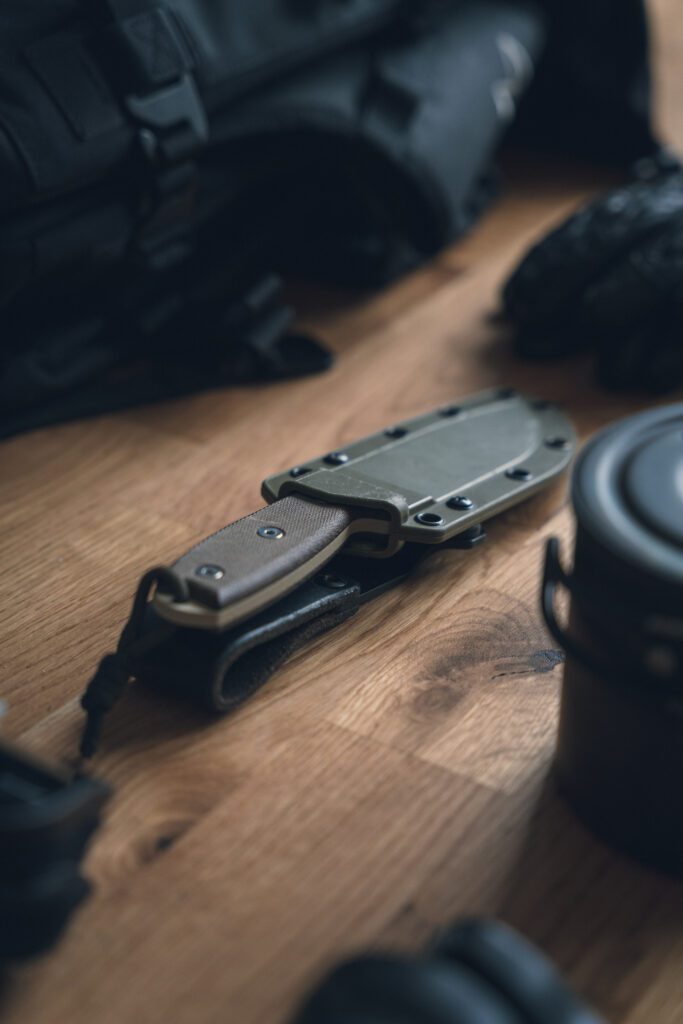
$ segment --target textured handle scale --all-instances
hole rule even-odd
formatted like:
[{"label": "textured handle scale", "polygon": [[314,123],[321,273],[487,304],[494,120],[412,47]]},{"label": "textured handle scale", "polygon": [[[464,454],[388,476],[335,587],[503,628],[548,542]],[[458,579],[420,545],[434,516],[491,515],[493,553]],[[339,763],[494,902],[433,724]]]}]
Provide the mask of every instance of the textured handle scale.
[{"label": "textured handle scale", "polygon": [[[213,612],[230,609],[230,621],[249,615],[254,609],[279,598],[310,576],[344,543],[354,518],[351,509],[316,502],[299,496],[290,496],[233,523],[204,540],[181,557],[173,566],[174,571],[185,580],[193,603]],[[173,618],[173,605],[164,604],[163,613],[167,618]],[[182,616],[184,612],[182,604],[177,610]]]}]

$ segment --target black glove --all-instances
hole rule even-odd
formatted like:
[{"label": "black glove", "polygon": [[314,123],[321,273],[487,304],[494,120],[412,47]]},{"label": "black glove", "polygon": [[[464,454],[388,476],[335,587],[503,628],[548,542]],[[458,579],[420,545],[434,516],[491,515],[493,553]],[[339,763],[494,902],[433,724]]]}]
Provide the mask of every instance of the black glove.
[{"label": "black glove", "polygon": [[664,392],[683,382],[683,168],[671,153],[663,151],[656,157],[638,162],[635,181],[589,204],[531,249],[505,286],[503,296],[506,313],[517,328],[516,347],[520,355],[538,358],[562,356],[590,348],[597,352],[599,379],[606,387]]}]

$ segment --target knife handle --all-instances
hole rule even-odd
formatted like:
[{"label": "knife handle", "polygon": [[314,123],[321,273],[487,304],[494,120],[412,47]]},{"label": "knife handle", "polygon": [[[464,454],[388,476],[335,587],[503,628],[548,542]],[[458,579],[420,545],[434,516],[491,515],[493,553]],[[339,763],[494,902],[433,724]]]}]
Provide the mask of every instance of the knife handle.
[{"label": "knife handle", "polygon": [[163,590],[158,591],[154,601],[156,609],[165,619],[184,625],[210,626],[221,629],[240,621],[268,603],[279,599],[316,572],[345,542],[356,517],[352,509],[316,501],[292,494],[229,525],[202,541],[181,557],[172,567],[175,574],[183,580],[190,596],[190,602],[174,602]]}]

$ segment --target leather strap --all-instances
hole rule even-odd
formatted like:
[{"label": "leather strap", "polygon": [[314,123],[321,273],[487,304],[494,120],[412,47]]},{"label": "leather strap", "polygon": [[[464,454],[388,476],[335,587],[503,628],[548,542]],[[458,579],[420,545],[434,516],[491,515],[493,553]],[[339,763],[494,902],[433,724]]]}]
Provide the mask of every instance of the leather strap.
[{"label": "leather strap", "polygon": [[[204,630],[177,629],[159,646],[130,666],[137,680],[156,689],[184,698],[211,712],[225,713],[233,710],[255,694],[293,653],[316,637],[339,625],[354,614],[360,606],[360,584],[355,580],[324,574],[304,584],[291,594],[242,625],[222,634],[211,634]],[[150,635],[159,629],[162,621],[150,606],[145,626]],[[327,576],[334,581],[332,586],[325,582]]]},{"label": "leather strap", "polygon": [[[141,638],[161,636],[160,641],[130,661],[131,673],[137,681],[158,691],[178,697],[211,712],[225,713],[234,710],[257,692],[286,660],[316,637],[338,626],[356,613],[362,605],[401,582],[432,552],[424,546],[409,543],[392,559],[370,559],[339,554],[327,564],[321,573],[251,619],[225,633],[213,634],[205,630],[176,628],[161,634],[164,625],[151,606],[147,610]],[[448,548],[470,550],[486,538],[483,528],[479,526],[453,539]]]}]

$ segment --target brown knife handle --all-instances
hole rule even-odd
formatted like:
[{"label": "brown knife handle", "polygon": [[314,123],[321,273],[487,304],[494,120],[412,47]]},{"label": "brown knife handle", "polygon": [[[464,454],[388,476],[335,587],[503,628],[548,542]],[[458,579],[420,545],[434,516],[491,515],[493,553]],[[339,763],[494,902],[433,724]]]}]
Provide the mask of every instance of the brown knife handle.
[{"label": "brown knife handle", "polygon": [[353,510],[292,495],[234,522],[201,542],[181,557],[173,566],[173,571],[185,581],[192,601],[210,610],[236,609],[230,619],[242,618],[258,607],[282,597],[301,582],[314,574],[318,567],[326,562],[345,541],[354,518]]}]

